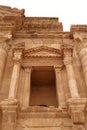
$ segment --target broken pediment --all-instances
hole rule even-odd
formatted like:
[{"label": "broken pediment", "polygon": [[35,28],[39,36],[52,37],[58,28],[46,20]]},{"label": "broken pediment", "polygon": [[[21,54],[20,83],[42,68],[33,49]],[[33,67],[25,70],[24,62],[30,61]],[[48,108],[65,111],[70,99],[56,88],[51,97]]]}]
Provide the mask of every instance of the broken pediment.
[{"label": "broken pediment", "polygon": [[60,50],[52,48],[45,46],[39,46],[41,47],[32,48],[26,51],[25,54],[26,57],[30,56],[33,57],[41,57],[39,56],[44,57],[54,57],[61,56],[60,51]]},{"label": "broken pediment", "polygon": [[16,8],[13,8],[5,6],[0,6],[0,16],[4,17],[5,16],[20,16],[24,15],[24,10],[22,9],[20,10]]}]

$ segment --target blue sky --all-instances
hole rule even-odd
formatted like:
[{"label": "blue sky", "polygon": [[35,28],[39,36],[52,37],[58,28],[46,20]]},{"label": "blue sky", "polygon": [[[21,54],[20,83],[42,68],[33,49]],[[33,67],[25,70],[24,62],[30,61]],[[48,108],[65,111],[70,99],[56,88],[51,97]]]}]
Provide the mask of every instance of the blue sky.
[{"label": "blue sky", "polygon": [[59,21],[63,23],[64,29],[66,31],[68,31],[70,29],[70,25],[73,24],[87,24],[87,0],[0,0],[0,5],[5,5],[13,7],[16,7],[20,9],[24,8],[25,10],[25,15],[28,16],[34,16],[55,17],[59,17]]}]

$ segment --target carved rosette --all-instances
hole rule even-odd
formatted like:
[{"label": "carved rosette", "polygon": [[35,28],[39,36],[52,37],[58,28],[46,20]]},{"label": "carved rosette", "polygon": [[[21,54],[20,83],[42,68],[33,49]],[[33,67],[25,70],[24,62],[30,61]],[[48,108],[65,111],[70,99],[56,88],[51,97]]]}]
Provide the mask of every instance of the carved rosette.
[{"label": "carved rosette", "polygon": [[86,98],[71,98],[73,99],[69,99],[67,103],[68,103],[68,111],[70,115],[73,122],[73,123],[78,124],[80,123],[83,124],[85,123],[85,112],[87,100]]}]

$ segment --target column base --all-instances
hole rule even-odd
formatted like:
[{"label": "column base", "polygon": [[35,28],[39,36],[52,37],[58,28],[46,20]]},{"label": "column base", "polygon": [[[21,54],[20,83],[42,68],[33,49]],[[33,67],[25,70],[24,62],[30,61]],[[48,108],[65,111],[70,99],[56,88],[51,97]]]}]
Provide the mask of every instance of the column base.
[{"label": "column base", "polygon": [[87,98],[72,98],[67,101],[68,108],[68,112],[71,117],[72,121],[74,122],[72,123],[79,124],[79,123],[84,124],[85,122],[85,112],[86,108]]},{"label": "column base", "polygon": [[2,130],[7,130],[5,129],[10,130],[14,130],[14,129],[16,125],[16,120],[18,113],[18,107],[19,109],[18,104],[19,104],[17,100],[18,99],[4,99],[6,100],[2,101],[0,105],[1,105],[2,117]]}]

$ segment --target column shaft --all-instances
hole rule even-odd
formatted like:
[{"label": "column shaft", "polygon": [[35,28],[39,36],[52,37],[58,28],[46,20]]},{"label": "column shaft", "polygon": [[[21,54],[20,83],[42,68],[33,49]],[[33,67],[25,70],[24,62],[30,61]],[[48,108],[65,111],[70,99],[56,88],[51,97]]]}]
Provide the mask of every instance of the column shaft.
[{"label": "column shaft", "polygon": [[16,96],[18,83],[20,70],[20,63],[15,63],[13,69],[11,80],[9,92],[9,94],[8,98],[15,98]]},{"label": "column shaft", "polygon": [[13,60],[14,58],[14,63],[12,75],[10,85],[9,93],[8,98],[15,98],[17,93],[18,84],[20,72],[21,61],[20,63],[22,56],[22,51],[19,52],[15,52],[14,55]]},{"label": "column shaft", "polygon": [[80,58],[83,71],[86,84],[87,86],[87,48],[85,48],[81,49],[81,51],[79,52],[79,56]]},{"label": "column shaft", "polygon": [[2,79],[5,66],[7,55],[7,51],[4,50],[6,49],[0,48],[0,87],[1,85]]},{"label": "column shaft", "polygon": [[30,95],[31,81],[31,68],[25,68],[25,83],[24,87],[23,100],[23,105],[25,106],[29,106],[30,99]]},{"label": "column shaft", "polygon": [[64,57],[65,55],[64,59],[64,63],[66,68],[68,81],[70,93],[72,98],[79,98],[80,96],[78,90],[76,81],[74,72],[72,64],[72,56],[70,51],[69,53],[65,53]]},{"label": "column shaft", "polygon": [[61,68],[55,68],[56,82],[56,86],[57,94],[57,98],[59,105],[59,107],[64,107],[65,106],[64,93],[62,83],[61,70],[58,70]]}]

